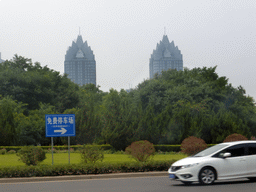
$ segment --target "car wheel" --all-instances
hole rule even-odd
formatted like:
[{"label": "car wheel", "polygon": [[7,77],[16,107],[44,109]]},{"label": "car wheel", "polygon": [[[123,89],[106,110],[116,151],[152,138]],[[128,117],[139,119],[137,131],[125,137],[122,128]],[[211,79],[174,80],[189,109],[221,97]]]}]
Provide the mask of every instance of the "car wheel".
[{"label": "car wheel", "polygon": [[192,182],[188,181],[181,181],[183,184],[188,185],[192,184]]},{"label": "car wheel", "polygon": [[216,177],[216,173],[215,172],[212,168],[208,167],[204,167],[199,173],[199,181],[201,184],[208,185],[214,183]]}]

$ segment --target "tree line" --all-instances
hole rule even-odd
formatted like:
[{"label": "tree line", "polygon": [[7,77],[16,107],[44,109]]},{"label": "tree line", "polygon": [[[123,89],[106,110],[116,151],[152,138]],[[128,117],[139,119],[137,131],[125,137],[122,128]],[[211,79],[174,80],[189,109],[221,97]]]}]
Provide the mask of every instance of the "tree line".
[{"label": "tree line", "polygon": [[[50,138],[45,138],[45,114],[75,114],[76,120],[76,136],[71,138],[71,144],[81,144],[94,143],[101,144],[108,143],[118,150],[123,150],[134,141],[147,140],[155,144],[179,144],[189,136],[195,136],[203,139],[208,143],[220,143],[229,135],[233,133],[239,133],[249,138],[256,135],[256,112],[253,97],[247,96],[243,86],[235,88],[229,83],[227,77],[219,77],[216,71],[216,67],[187,69],[183,71],[170,70],[164,71],[160,74],[156,74],[153,79],[145,80],[129,92],[123,90],[119,91],[112,89],[107,92],[100,91],[100,86],[90,84],[79,86],[60,73],[50,69],[46,66],[42,67],[38,62],[32,63],[31,59],[16,55],[13,59],[0,64],[0,146],[19,145],[50,145]],[[54,138],[54,144],[67,144],[67,137]]]}]

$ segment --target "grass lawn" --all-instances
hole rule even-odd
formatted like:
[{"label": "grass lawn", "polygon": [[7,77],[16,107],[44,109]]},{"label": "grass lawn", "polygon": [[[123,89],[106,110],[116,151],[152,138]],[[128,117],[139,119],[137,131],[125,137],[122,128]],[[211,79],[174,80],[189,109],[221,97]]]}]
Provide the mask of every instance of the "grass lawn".
[{"label": "grass lawn", "polygon": [[[20,158],[14,154],[7,154],[3,155],[0,155],[0,168],[6,166],[19,166],[26,165],[17,159]],[[114,163],[135,161],[135,160],[124,154],[104,154],[104,158],[103,162]],[[173,159],[178,160],[182,158],[187,157],[186,155],[178,154],[158,154],[154,156],[153,160],[169,160]],[[54,165],[63,164],[68,164],[69,156],[68,158],[68,153],[54,153],[53,160],[54,158]],[[73,164],[77,164],[81,162],[81,158],[80,153],[70,153],[70,163]],[[40,164],[46,164],[51,165],[52,163],[52,154],[47,152],[46,157],[46,159]]]}]

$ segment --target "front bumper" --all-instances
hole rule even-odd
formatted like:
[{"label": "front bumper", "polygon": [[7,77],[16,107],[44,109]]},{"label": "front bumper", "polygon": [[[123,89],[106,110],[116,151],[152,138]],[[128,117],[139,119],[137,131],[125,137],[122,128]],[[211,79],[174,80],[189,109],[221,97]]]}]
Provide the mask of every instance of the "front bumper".
[{"label": "front bumper", "polygon": [[199,167],[197,166],[189,168],[183,168],[182,170],[182,168],[176,171],[172,171],[171,168],[169,168],[168,173],[169,174],[169,178],[172,180],[178,180],[192,182],[197,182],[198,180],[198,173]]}]

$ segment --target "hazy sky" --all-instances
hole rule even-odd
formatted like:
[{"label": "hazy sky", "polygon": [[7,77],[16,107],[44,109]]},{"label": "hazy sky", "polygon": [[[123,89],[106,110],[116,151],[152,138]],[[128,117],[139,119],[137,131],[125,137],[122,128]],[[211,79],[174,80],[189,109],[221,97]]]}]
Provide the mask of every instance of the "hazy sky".
[{"label": "hazy sky", "polygon": [[221,76],[226,76],[234,87],[241,85],[246,89],[246,93],[256,98],[256,9],[256,0],[104,0],[4,0],[0,0],[0,51],[4,60],[11,59],[16,54],[29,58],[34,62],[38,61],[43,66],[47,65],[51,69],[64,73],[64,59],[67,49],[78,36],[80,27],[83,40],[88,42],[95,55],[96,65],[97,85],[101,85],[101,90],[108,91],[111,87],[118,90],[122,88],[127,89],[132,86],[133,88],[144,80],[149,78],[149,58],[156,46],[162,39],[165,27],[168,38],[178,46],[183,56],[184,67],[190,68],[199,67],[213,67],[217,65],[217,73]]}]

